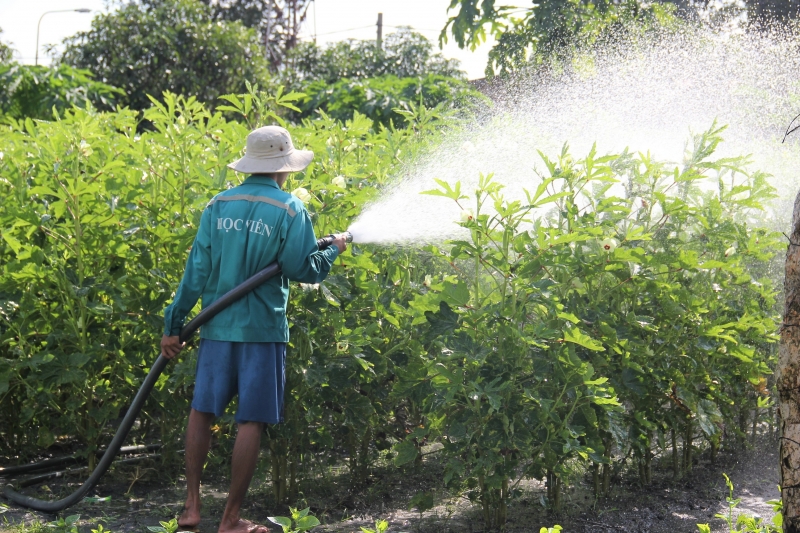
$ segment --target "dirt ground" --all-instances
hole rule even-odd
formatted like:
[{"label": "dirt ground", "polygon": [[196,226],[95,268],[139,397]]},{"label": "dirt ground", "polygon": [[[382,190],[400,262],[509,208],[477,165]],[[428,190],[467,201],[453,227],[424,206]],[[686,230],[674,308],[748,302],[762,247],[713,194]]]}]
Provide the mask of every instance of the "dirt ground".
[{"label": "dirt ground", "polygon": [[[616,478],[609,497],[595,501],[586,479],[576,479],[564,495],[564,510],[557,515],[547,513],[540,502],[546,488],[535,481],[522,486],[523,495],[510,506],[507,530],[511,532],[538,532],[542,526],[562,525],[565,532],[590,533],[634,532],[639,533],[687,533],[697,531],[696,523],[710,523],[713,532],[728,532],[727,526],[714,514],[726,512],[728,491],[722,474],[727,472],[735,486],[734,497],[742,499],[736,511],[770,519],[773,508],[766,502],[778,498],[778,445],[775,439],[761,436],[752,449],[734,454],[721,452],[714,465],[701,456],[686,479],[675,481],[655,468],[653,484],[642,488],[624,473]],[[483,528],[479,510],[465,499],[436,490],[442,469],[435,453],[431,453],[421,468],[398,471],[389,467],[376,469],[366,487],[354,493],[342,488],[348,486],[345,474],[330,470],[302,487],[301,501],[323,522],[316,532],[339,533],[361,532],[360,527],[372,527],[378,518],[390,521],[390,533],[482,532]],[[153,464],[121,467],[113,469],[95,490],[96,496],[111,498],[102,502],[84,502],[63,512],[59,516],[81,515],[80,530],[87,533],[99,523],[114,533],[145,532],[147,527],[175,517],[182,507],[185,491],[182,477],[176,475],[174,482],[158,480]],[[214,533],[225,503],[226,479],[222,472],[211,469],[204,478],[202,490],[204,517],[200,527],[200,533]],[[287,509],[271,506],[271,488],[265,474],[257,471],[242,513],[244,517],[268,524],[267,516],[287,515]],[[57,516],[25,510],[0,497],[0,513],[0,531],[20,531],[20,524],[54,521]],[[48,482],[25,492],[50,499],[66,495],[84,480],[76,477],[68,481]],[[423,490],[433,490],[435,508],[422,514],[406,509],[411,497]]]}]

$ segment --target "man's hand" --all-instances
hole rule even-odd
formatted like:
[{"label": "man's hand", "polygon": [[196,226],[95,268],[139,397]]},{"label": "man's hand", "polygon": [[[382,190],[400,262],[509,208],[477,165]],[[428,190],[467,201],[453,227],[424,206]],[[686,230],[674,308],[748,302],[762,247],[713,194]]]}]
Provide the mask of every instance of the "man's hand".
[{"label": "man's hand", "polygon": [[333,245],[337,247],[340,253],[344,252],[347,248],[346,236],[342,233],[334,235]]},{"label": "man's hand", "polygon": [[175,356],[182,350],[184,343],[180,343],[179,336],[171,336],[163,335],[161,342],[161,352],[164,357],[168,359],[172,359]]}]

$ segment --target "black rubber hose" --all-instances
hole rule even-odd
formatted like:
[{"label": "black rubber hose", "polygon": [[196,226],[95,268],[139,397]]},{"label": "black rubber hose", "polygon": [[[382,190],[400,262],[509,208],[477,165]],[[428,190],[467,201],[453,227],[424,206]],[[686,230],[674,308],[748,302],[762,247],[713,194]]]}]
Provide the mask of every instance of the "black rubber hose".
[{"label": "black rubber hose", "polygon": [[[40,462],[8,467],[0,467],[0,477],[11,477],[36,471],[53,469],[68,464],[81,462],[83,459],[73,455],[69,456],[46,459]],[[120,449],[117,454],[126,454],[145,451],[153,451],[158,449],[163,445],[159,444],[152,444],[148,445],[126,446]],[[97,455],[101,456],[107,449],[97,450]]]},{"label": "black rubber hose", "polygon": [[[70,469],[45,473],[21,480],[18,484],[20,488],[24,488],[30,486],[52,479],[64,477],[68,475],[80,473],[88,469],[88,467],[79,467]],[[154,459],[160,457],[161,453],[152,453],[113,461],[114,465],[129,464],[134,464],[147,459]]]},{"label": "black rubber hose", "polygon": [[[79,502],[91,491],[108,469],[134,423],[147,397],[169,361],[164,355],[159,355],[134,398],[110,444],[90,476],[75,492],[60,500],[47,501],[17,493],[10,484],[4,488],[4,495],[10,500],[22,506],[43,512],[56,513]],[[237,286],[204,309],[181,329],[179,340],[184,343],[202,325],[207,322],[232,303],[281,272],[281,269],[277,262],[269,265]],[[329,235],[318,240],[317,245],[320,250],[329,247],[333,242],[333,236]]]}]

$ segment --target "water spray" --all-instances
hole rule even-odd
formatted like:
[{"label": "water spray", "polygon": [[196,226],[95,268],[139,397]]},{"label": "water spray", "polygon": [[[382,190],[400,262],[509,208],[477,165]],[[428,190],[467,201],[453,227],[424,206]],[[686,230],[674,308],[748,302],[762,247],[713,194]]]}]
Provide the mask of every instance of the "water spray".
[{"label": "water spray", "polygon": [[[161,354],[154,363],[127,411],[108,447],[89,478],[74,492],[65,498],[54,501],[47,501],[24,495],[14,490],[13,485],[7,485],[4,489],[4,495],[16,504],[39,511],[55,513],[78,503],[94,488],[113,462],[153,387],[170,361]],[[225,294],[205,308],[182,328],[179,337],[181,344],[190,339],[194,332],[230,305],[281,272],[279,264],[274,262]],[[331,246],[336,238],[333,233],[317,240],[318,249],[322,250]],[[349,231],[342,233],[347,243],[353,242],[353,235]]]},{"label": "water spray", "polygon": [[[457,180],[469,198],[467,208],[474,208],[474,194],[481,174],[493,174],[506,200],[526,202],[525,190],[533,192],[549,173],[539,152],[556,160],[567,142],[571,156],[580,160],[596,145],[597,156],[622,152],[652,154],[653,159],[670,167],[682,167],[687,148],[691,151],[692,135],[706,132],[716,118],[718,126],[728,125],[715,157],[728,157],[752,154],[751,168],[766,172],[782,197],[771,203],[776,226],[789,224],[795,193],[800,185],[800,131],[791,134],[800,117],[789,127],[785,144],[786,123],[800,111],[796,108],[800,62],[796,30],[737,34],[705,28],[688,29],[649,36],[640,40],[620,39],[578,55],[551,71],[543,68],[528,80],[521,76],[510,84],[494,83],[489,94],[495,104],[476,118],[445,131],[429,148],[407,153],[402,166],[392,177],[392,183],[364,209],[350,227],[358,242],[416,246],[469,238],[469,232],[459,224],[461,212],[457,203],[419,192],[437,188],[435,178],[453,185]],[[491,215],[491,204],[481,212]]]}]

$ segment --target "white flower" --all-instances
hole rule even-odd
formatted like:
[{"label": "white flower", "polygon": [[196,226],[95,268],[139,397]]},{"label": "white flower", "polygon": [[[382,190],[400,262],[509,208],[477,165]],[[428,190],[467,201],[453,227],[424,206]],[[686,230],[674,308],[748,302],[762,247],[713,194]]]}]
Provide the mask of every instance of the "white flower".
[{"label": "white flower", "polygon": [[474,212],[473,210],[468,208],[461,211],[460,218],[461,222],[464,223],[474,220]]},{"label": "white flower", "polygon": [[4,157],[4,153],[2,152],[0,152],[0,159],[1,161]]},{"label": "white flower", "polygon": [[430,286],[432,282],[432,276],[430,275],[426,275],[424,281],[423,280],[423,285],[426,287],[430,287]]},{"label": "white flower", "polygon": [[346,188],[347,182],[346,184],[346,179],[345,177],[340,175],[333,178],[332,183],[334,185],[341,188]]},{"label": "white flower", "polygon": [[81,140],[79,147],[79,150],[83,156],[88,158],[93,152],[91,145],[84,140]]},{"label": "white flower", "polygon": [[725,251],[724,256],[727,257],[731,256],[731,255],[735,254],[736,250],[737,249],[733,246],[731,246]]},{"label": "white flower", "polygon": [[470,141],[465,141],[461,146],[462,150],[468,153],[470,153],[474,152],[476,148],[474,144]]},{"label": "white flower", "polygon": [[311,199],[311,195],[306,188],[301,187],[292,191],[292,196],[293,195],[305,203],[306,202]]},{"label": "white flower", "polygon": [[605,238],[601,243],[602,248],[609,253],[614,251],[614,250],[619,244],[617,240],[613,238]]}]

